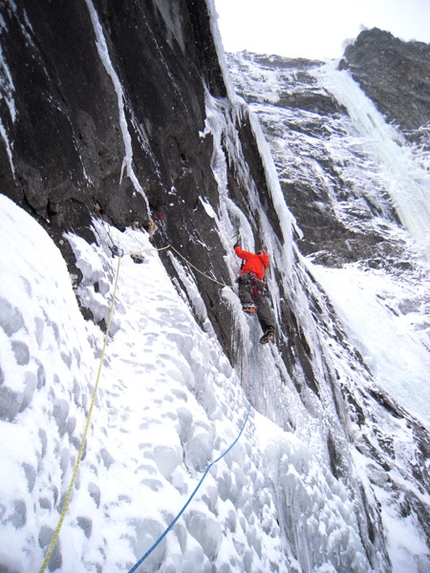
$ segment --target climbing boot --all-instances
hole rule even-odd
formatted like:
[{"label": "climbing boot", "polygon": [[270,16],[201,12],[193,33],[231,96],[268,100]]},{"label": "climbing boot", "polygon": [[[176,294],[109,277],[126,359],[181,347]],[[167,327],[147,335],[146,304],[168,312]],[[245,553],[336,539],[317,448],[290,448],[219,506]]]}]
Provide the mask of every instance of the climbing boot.
[{"label": "climbing boot", "polygon": [[272,328],[268,328],[265,332],[263,336],[261,337],[260,342],[262,344],[266,344],[269,342],[274,340],[274,329]]},{"label": "climbing boot", "polygon": [[244,312],[252,314],[252,313],[256,312],[256,306],[252,304],[245,304],[247,305],[243,305],[242,308]]}]

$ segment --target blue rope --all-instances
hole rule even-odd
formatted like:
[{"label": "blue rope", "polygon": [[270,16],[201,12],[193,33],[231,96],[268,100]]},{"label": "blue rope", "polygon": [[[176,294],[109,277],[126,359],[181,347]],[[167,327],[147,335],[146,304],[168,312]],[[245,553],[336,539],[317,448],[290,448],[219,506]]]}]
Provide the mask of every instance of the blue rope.
[{"label": "blue rope", "polygon": [[166,529],[134,566],[130,569],[128,573],[134,573],[137,569],[155,549],[167,535],[180,518],[194,497],[212,467],[228,454],[239,440],[244,430],[248,420],[253,401],[253,397],[255,384],[256,374],[257,340],[257,326],[256,317],[255,315],[254,326],[255,337],[254,342],[254,355],[253,376],[250,399],[244,422],[237,437],[232,443],[218,458],[211,462],[205,471],[197,485],[187,501],[177,515]]}]

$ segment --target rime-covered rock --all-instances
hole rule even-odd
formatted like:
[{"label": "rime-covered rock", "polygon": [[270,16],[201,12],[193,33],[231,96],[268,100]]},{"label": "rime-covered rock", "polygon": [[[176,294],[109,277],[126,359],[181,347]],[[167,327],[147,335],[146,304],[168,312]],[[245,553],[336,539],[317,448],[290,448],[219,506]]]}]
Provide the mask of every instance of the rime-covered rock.
[{"label": "rime-covered rock", "polygon": [[379,110],[386,116],[388,120],[401,128],[412,140],[417,137],[416,131],[429,126],[430,118],[430,101],[428,95],[430,88],[430,45],[417,41],[405,42],[395,37],[390,33],[376,28],[362,31],[354,42],[347,47],[339,65],[341,69],[348,69],[368,96],[375,102]]}]

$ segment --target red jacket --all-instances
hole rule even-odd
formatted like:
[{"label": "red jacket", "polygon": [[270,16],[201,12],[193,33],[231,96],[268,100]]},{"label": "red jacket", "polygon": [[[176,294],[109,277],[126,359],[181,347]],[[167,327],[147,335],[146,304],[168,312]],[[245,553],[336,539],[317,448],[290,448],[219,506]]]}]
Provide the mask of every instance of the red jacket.
[{"label": "red jacket", "polygon": [[241,270],[241,274],[245,274],[250,272],[254,274],[259,280],[263,280],[265,276],[265,272],[269,265],[269,257],[264,250],[263,253],[265,254],[256,254],[243,250],[239,246],[235,246],[234,249],[237,256],[245,260]]}]

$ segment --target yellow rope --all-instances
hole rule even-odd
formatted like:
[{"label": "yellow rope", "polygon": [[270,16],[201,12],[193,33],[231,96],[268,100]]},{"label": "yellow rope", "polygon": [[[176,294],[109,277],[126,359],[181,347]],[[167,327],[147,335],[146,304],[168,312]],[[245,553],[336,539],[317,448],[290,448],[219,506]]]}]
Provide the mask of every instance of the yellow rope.
[{"label": "yellow rope", "polygon": [[144,252],[155,251],[159,252],[170,249],[173,251],[181,258],[191,267],[203,276],[209,280],[223,287],[228,286],[224,283],[222,283],[206,274],[194,265],[179,252],[176,248],[169,244],[167,246],[160,248],[148,248],[137,251],[133,251],[126,254],[131,255],[136,255]]},{"label": "yellow rope", "polygon": [[58,538],[60,530],[66,514],[71,497],[73,488],[76,480],[86,440],[97,391],[98,387],[109,333],[112,320],[113,311],[118,281],[121,257],[118,257],[118,261],[114,286],[108,322],[104,340],[94,389],[83,435],[72,477],[61,513],[60,518],[53,536],[44,561],[38,573],[43,573],[47,567]]},{"label": "yellow rope", "polygon": [[224,287],[228,285],[225,284],[220,282],[206,274],[199,269],[195,266],[188,260],[178,251],[172,246],[170,245],[168,246],[180,257],[190,266],[199,273],[206,278],[219,285]]},{"label": "yellow rope", "polygon": [[130,255],[135,255],[146,252],[155,251],[160,252],[168,249],[172,247],[169,245],[167,245],[167,246],[159,248],[153,247],[143,249],[136,251],[131,251],[125,254],[132,256]]},{"label": "yellow rope", "polygon": [[[118,282],[121,259],[122,257],[118,255],[118,260],[114,286],[107,327],[104,339],[95,385],[93,392],[90,406],[80,446],[71,481],[69,485],[64,503],[57,526],[54,533],[43,563],[38,573],[44,573],[51,557],[57,541],[69,504],[79,469],[79,466],[81,461],[89,427],[91,417],[97,393],[109,333],[111,325]],[[206,278],[221,286],[227,286],[206,274],[196,267],[171,245],[160,248],[149,248],[127,253],[129,255],[152,251],[156,251],[160,252],[170,248],[190,266]]]}]

